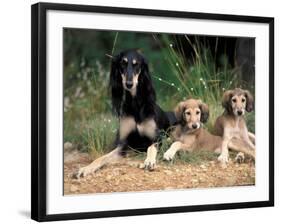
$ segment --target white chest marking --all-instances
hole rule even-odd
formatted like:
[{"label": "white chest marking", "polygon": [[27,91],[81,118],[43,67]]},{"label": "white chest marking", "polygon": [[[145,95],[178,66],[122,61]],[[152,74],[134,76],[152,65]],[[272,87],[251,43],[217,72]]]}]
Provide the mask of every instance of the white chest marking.
[{"label": "white chest marking", "polygon": [[127,138],[127,137],[132,131],[136,129],[136,123],[133,117],[124,117],[120,119],[120,139],[122,140],[126,138]]},{"label": "white chest marking", "polygon": [[137,129],[140,135],[145,136],[146,136],[152,139],[155,138],[156,132],[156,127],[157,129],[155,121],[152,119],[148,119],[139,124],[137,124]]}]

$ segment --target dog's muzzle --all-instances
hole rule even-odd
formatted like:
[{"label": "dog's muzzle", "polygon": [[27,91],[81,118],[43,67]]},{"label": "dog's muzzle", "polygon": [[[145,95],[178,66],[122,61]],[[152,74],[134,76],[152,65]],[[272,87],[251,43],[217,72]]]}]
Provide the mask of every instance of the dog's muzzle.
[{"label": "dog's muzzle", "polygon": [[199,128],[198,127],[198,125],[196,124],[192,124],[192,128],[195,129]]},{"label": "dog's muzzle", "polygon": [[133,82],[131,81],[127,81],[126,83],[126,87],[129,89],[131,89],[133,86]]},{"label": "dog's muzzle", "polygon": [[243,111],[242,110],[238,110],[237,113],[238,117],[239,116],[243,115]]}]

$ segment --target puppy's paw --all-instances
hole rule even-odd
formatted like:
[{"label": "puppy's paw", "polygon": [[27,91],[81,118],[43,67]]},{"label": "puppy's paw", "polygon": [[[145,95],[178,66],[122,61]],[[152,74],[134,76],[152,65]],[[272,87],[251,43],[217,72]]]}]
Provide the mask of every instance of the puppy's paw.
[{"label": "puppy's paw", "polygon": [[90,173],[89,169],[87,167],[83,167],[81,168],[76,172],[73,173],[72,178],[77,179],[82,178],[86,176]]},{"label": "puppy's paw", "polygon": [[170,150],[169,150],[165,152],[163,156],[163,159],[167,161],[171,161],[174,157],[174,152]]},{"label": "puppy's paw", "polygon": [[240,152],[236,155],[235,160],[235,162],[239,163],[243,163],[245,159],[245,157],[244,153]]},{"label": "puppy's paw", "polygon": [[156,167],[156,159],[154,158],[147,157],[145,161],[144,162],[144,169],[146,169],[150,171],[154,170]]},{"label": "puppy's paw", "polygon": [[228,161],[229,163],[229,158],[228,154],[221,154],[218,158],[218,160],[221,164],[222,168],[226,168],[227,166]]}]

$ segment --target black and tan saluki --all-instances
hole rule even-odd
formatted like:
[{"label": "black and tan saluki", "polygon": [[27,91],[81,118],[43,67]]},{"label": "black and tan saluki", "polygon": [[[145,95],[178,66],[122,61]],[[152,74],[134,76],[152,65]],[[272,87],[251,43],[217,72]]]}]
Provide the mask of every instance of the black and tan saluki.
[{"label": "black and tan saluki", "polygon": [[147,156],[143,164],[145,169],[153,170],[156,165],[157,148],[160,141],[161,130],[166,130],[174,123],[176,119],[173,113],[169,112],[164,112],[156,103],[156,96],[149,71],[147,62],[144,56],[137,50],[128,50],[120,53],[112,58],[110,81],[112,104],[113,111],[118,116],[119,122],[119,129],[116,140],[115,147],[111,152],[95,160],[87,166],[80,168],[75,177],[81,177],[96,171],[105,165],[116,161],[124,155],[129,148],[134,148],[140,150],[147,150]]}]

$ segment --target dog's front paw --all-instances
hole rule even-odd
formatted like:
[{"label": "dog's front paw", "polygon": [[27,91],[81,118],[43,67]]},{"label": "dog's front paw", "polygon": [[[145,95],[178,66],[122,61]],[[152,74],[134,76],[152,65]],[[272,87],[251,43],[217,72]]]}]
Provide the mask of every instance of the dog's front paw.
[{"label": "dog's front paw", "polygon": [[228,154],[226,154],[222,153],[218,158],[218,160],[221,164],[222,168],[226,168],[227,167],[227,163],[229,162]]},{"label": "dog's front paw", "polygon": [[240,152],[236,155],[235,160],[235,162],[239,163],[243,163],[245,159],[245,157],[244,153]]},{"label": "dog's front paw", "polygon": [[164,153],[163,158],[163,159],[167,161],[171,161],[174,157],[175,154],[172,150],[168,150]]},{"label": "dog's front paw", "polygon": [[148,157],[144,162],[144,169],[148,169],[150,171],[154,170],[156,167],[156,160],[157,159]]},{"label": "dog's front paw", "polygon": [[75,179],[83,178],[84,177],[89,174],[89,169],[88,171],[87,167],[83,167],[81,168],[77,171],[73,173],[72,177]]}]

